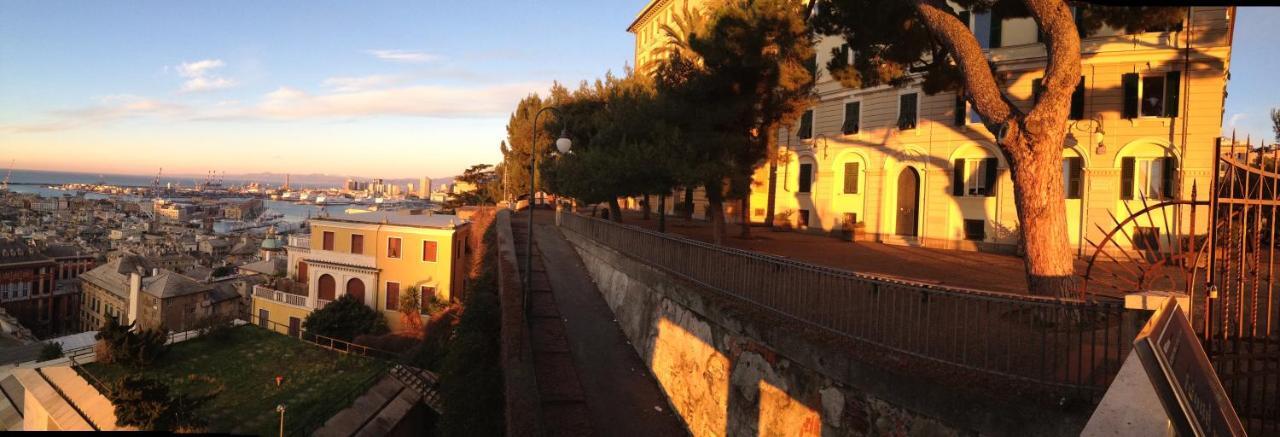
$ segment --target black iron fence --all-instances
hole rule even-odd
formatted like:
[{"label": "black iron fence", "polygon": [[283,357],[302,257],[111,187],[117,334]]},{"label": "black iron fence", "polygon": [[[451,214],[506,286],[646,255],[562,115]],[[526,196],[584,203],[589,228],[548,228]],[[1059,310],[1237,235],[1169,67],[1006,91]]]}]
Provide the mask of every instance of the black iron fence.
[{"label": "black iron fence", "polygon": [[1120,302],[1065,300],[923,284],[830,268],[774,256],[715,245],[584,216],[564,213],[562,227],[666,272],[792,320],[861,342],[880,347],[925,364],[978,372],[1023,386],[1076,396],[1096,402],[1118,371],[1148,313],[1127,311]]}]

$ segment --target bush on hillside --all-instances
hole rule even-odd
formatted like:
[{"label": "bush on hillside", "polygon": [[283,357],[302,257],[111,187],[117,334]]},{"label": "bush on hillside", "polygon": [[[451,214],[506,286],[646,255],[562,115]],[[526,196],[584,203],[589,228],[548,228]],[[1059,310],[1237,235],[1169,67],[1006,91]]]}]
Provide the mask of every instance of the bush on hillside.
[{"label": "bush on hillside", "polygon": [[192,430],[204,426],[206,422],[195,412],[209,397],[194,397],[183,394],[172,394],[169,386],[162,382],[135,374],[127,376],[113,387],[111,393],[118,426],[133,426],[146,431]]},{"label": "bush on hillside", "polygon": [[380,335],[389,332],[389,328],[383,316],[373,309],[365,305],[354,297],[348,294],[309,314],[303,322],[303,327],[308,333],[349,341],[360,335]]},{"label": "bush on hillside", "polygon": [[503,411],[502,372],[499,355],[500,317],[496,276],[490,267],[470,285],[463,311],[440,364],[440,387],[441,402],[449,407],[441,417],[438,427],[438,435],[499,435],[503,433]]},{"label": "bush on hillside", "polygon": [[134,324],[124,325],[119,324],[114,318],[108,318],[106,325],[94,336],[98,342],[95,348],[97,361],[107,363],[118,363],[133,367],[146,367],[155,362],[165,351],[168,338],[166,332],[156,329],[148,329],[134,330]]},{"label": "bush on hillside", "polygon": [[61,358],[65,355],[61,344],[54,342],[44,343],[41,349],[38,361],[46,361]]}]

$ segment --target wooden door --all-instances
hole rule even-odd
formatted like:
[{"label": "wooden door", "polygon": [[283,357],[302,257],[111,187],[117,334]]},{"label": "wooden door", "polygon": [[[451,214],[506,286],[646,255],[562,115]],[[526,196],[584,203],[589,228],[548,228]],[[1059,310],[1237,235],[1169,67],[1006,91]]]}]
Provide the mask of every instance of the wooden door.
[{"label": "wooden door", "polygon": [[918,229],[919,176],[914,168],[908,167],[903,169],[899,176],[897,187],[898,192],[897,205],[896,235],[917,237]]}]

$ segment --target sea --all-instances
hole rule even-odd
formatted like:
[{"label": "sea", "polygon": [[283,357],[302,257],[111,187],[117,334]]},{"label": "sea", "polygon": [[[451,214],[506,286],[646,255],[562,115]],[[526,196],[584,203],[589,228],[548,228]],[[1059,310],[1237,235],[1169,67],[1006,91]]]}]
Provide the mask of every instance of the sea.
[{"label": "sea", "polygon": [[[14,170],[10,177],[10,191],[17,193],[30,193],[45,197],[57,197],[73,193],[49,187],[72,183],[103,184],[121,186],[151,186],[155,178],[141,175],[99,174],[68,172],[28,170]],[[296,226],[311,217],[318,216],[322,210],[330,214],[342,213],[349,205],[330,205],[324,206],[297,204],[292,202],[263,199],[265,214],[278,214],[282,216],[282,221]],[[199,184],[200,180],[160,176],[160,184],[190,187]],[[89,199],[108,199],[110,195],[89,192],[84,195]],[[229,230],[235,223],[216,223],[215,232]],[[249,182],[229,179],[222,182],[227,185],[235,185],[244,184]],[[147,200],[135,196],[115,196],[123,199],[140,201]],[[290,184],[305,188],[323,188],[314,184]]]}]

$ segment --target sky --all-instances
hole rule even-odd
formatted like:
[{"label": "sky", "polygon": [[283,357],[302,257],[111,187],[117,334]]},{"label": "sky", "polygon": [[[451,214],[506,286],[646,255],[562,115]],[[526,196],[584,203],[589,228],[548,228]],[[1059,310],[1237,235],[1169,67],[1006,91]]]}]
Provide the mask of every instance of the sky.
[{"label": "sky", "polygon": [[498,143],[505,138],[505,123],[518,101],[530,92],[545,91],[555,79],[572,84],[621,70],[634,59],[633,37],[625,30],[645,0],[367,1],[138,1],[116,2],[43,0],[33,1],[0,0],[0,158],[20,169],[152,174],[163,166],[165,174],[246,173],[250,172],[313,173],[387,178],[454,175],[472,164],[499,162]]},{"label": "sky", "polygon": [[[633,58],[633,36],[624,31],[646,0],[357,1],[131,1],[125,2],[0,0],[0,161],[13,160],[14,168],[132,174],[204,174],[211,170],[231,174],[263,172],[393,178],[454,175],[472,164],[498,162],[508,114],[523,95],[546,90],[555,79],[570,84],[623,70]],[[1280,22],[1280,8],[1242,8],[1238,17],[1223,131],[1272,139],[1268,108],[1280,106],[1280,99],[1267,75],[1280,70],[1280,59],[1267,23]]]}]

